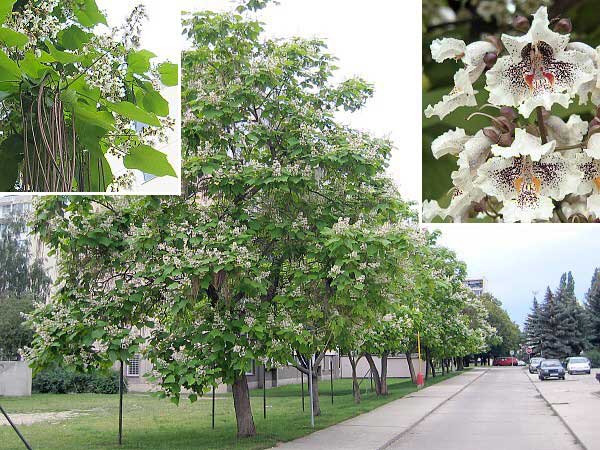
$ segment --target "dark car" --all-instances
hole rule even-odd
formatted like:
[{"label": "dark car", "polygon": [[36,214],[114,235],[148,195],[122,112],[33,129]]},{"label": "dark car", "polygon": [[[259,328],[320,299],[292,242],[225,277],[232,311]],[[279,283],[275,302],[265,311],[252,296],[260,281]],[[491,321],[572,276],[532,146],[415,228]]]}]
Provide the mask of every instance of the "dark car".
[{"label": "dark car", "polygon": [[538,369],[539,379],[543,381],[549,378],[553,378],[553,377],[564,380],[565,378],[565,370],[559,359],[546,359],[540,363]]},{"label": "dark car", "polygon": [[539,365],[544,359],[545,358],[538,357],[534,357],[530,359],[529,368],[529,373],[534,374],[532,373],[537,373]]}]

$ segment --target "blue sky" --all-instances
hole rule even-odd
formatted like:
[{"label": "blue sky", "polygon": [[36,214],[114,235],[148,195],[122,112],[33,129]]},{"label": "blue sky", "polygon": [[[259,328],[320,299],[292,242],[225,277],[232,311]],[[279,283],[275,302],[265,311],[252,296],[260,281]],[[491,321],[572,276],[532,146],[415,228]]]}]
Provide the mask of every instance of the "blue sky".
[{"label": "blue sky", "polygon": [[427,227],[440,229],[443,233],[440,243],[456,251],[460,259],[467,263],[470,276],[487,278],[488,290],[499,299],[514,321],[521,325],[530,309],[534,291],[538,291],[538,299],[542,297],[548,284],[553,290],[557,285],[562,273],[571,270],[574,276],[577,296],[581,302],[584,298],[590,284],[594,269],[600,265],[600,226],[593,224],[575,224],[571,225],[553,224],[448,224]]}]

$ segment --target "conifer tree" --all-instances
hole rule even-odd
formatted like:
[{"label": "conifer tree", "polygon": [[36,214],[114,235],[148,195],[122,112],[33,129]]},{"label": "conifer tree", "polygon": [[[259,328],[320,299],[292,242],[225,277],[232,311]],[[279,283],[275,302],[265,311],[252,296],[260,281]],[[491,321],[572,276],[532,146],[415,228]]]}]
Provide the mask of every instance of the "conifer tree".
[{"label": "conifer tree", "polygon": [[541,308],[535,295],[532,304],[531,311],[528,315],[524,327],[524,331],[526,344],[533,349],[532,355],[538,355],[541,349]]},{"label": "conifer tree", "polygon": [[600,268],[596,268],[591,283],[591,285],[586,295],[586,302],[587,320],[588,326],[587,326],[589,342],[593,347],[600,347]]}]

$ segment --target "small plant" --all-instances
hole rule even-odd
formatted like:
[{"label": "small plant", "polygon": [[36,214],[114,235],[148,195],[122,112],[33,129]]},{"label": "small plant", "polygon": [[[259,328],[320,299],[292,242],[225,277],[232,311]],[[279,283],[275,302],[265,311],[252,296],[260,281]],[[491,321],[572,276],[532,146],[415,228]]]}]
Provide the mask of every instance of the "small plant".
[{"label": "small plant", "polygon": [[[522,35],[489,36],[484,40],[469,44],[454,38],[435,39],[431,45],[431,53],[434,60],[440,63],[449,59],[461,61],[465,65],[454,74],[454,89],[437,104],[428,106],[425,111],[426,117],[438,116],[441,120],[451,112],[462,106],[473,108],[478,105],[474,85],[485,72],[485,89],[488,93],[487,102],[466,118],[483,115],[490,123],[471,137],[461,128],[447,131],[433,141],[431,149],[436,159],[448,154],[457,157],[458,169],[452,173],[453,189],[449,192],[450,202],[446,208],[441,208],[437,201],[424,201],[423,215],[426,222],[438,218],[459,222],[471,219],[484,219],[502,222],[525,222],[542,221],[565,222],[588,222],[600,219],[600,135],[596,134],[600,129],[600,75],[599,69],[600,51],[580,42],[570,42],[571,22],[566,18],[549,19],[546,7],[539,7],[531,22],[524,16],[515,17],[513,25]],[[593,104],[595,116],[589,123],[573,114],[565,121],[556,114],[556,105],[567,108],[577,96],[581,105]]]},{"label": "small plant", "polygon": [[[115,394],[119,392],[119,377],[118,373],[114,371],[106,372],[86,372],[88,373],[77,372],[67,368],[56,367],[39,372],[33,379],[32,384],[32,390],[37,393],[56,393],[54,394],[80,393]],[[125,379],[125,389],[127,388]]]}]

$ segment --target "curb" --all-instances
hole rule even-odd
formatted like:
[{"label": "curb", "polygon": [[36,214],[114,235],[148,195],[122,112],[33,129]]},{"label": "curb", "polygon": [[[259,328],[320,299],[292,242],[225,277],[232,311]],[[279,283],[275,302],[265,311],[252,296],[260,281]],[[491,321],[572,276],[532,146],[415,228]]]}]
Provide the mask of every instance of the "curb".
[{"label": "curb", "polygon": [[541,391],[531,378],[525,372],[525,375],[529,380],[536,390],[540,396],[546,403],[567,429],[573,437],[575,439],[575,443],[580,446],[584,450],[588,450],[587,448],[579,438],[571,427],[561,415],[549,400],[545,397]]},{"label": "curb", "polygon": [[449,397],[444,400],[434,408],[410,425],[404,430],[402,432],[395,436],[377,449],[378,450],[383,450],[387,449],[392,445],[401,439],[403,436],[414,428],[449,401],[458,395],[489,371],[489,369],[486,369]]}]

